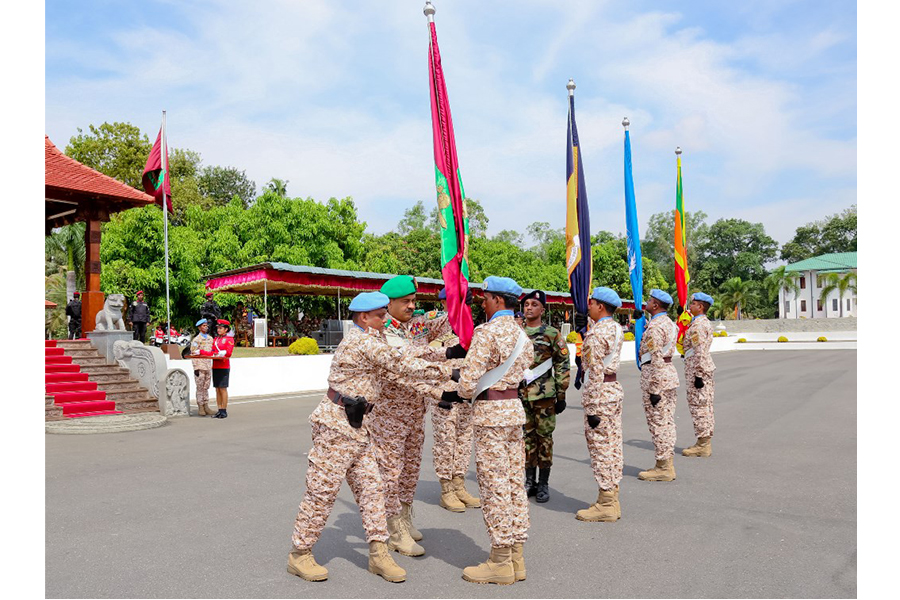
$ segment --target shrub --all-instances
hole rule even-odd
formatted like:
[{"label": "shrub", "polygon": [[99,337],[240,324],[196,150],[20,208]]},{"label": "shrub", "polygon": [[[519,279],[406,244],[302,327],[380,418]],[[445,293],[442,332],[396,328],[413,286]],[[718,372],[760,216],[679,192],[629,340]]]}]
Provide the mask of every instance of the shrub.
[{"label": "shrub", "polygon": [[715,337],[727,337],[728,335],[727,331],[719,331],[721,332],[716,332],[712,335]]},{"label": "shrub", "polygon": [[826,342],[828,341],[826,337],[822,336],[821,336],[817,338],[818,343],[819,342]]},{"label": "shrub", "polygon": [[573,331],[567,335],[566,339],[567,343],[575,344],[577,341],[577,332]]},{"label": "shrub", "polygon": [[288,349],[290,354],[303,355],[316,355],[320,353],[320,351],[317,343],[314,339],[307,337],[302,337],[291,344]]},{"label": "shrub", "polygon": [[746,338],[739,338],[737,341],[737,343],[745,343],[747,342]]},{"label": "shrub", "polygon": [[635,335],[631,332],[626,332],[624,335],[624,340],[627,341],[634,341],[635,339]]},{"label": "shrub", "polygon": [[777,342],[781,343],[789,341],[787,337],[783,336],[780,336],[777,340]]}]

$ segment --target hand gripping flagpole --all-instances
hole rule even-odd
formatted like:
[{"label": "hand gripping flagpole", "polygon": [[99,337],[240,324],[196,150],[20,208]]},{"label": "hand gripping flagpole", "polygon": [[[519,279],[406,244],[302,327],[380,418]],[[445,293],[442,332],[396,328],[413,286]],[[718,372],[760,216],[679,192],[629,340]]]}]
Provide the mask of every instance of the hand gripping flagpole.
[{"label": "hand gripping flagpole", "polygon": [[166,122],[166,111],[162,111],[162,144],[161,151],[162,181],[161,185],[162,193],[162,208],[164,215],[164,242],[165,264],[166,290],[166,336],[170,344],[171,342],[170,305],[169,280],[169,267],[168,236],[168,209],[165,186],[165,182],[168,174],[167,155]]}]

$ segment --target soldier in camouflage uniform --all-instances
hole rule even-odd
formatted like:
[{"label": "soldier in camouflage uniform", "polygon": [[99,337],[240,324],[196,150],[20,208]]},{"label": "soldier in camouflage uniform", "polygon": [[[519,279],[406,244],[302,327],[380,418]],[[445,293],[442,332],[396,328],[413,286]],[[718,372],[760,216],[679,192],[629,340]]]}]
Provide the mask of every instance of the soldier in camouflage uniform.
[{"label": "soldier in camouflage uniform", "polygon": [[656,463],[655,468],[640,472],[637,478],[648,481],[673,481],[676,475],[673,464],[676,429],[674,416],[679,378],[675,367],[671,364],[677,337],[677,327],[666,313],[673,300],[670,294],[654,288],[647,303],[647,311],[652,315],[642,338],[639,352],[641,359],[641,387],[646,418],[655,450]]},{"label": "soldier in camouflage uniform", "polygon": [[714,421],[713,404],[715,385],[713,376],[716,368],[709,353],[713,338],[713,330],[706,313],[713,302],[713,297],[699,292],[694,294],[688,308],[693,317],[684,338],[684,356],[687,399],[692,418],[697,441],[694,446],[683,450],[683,456],[702,457],[711,457],[711,439],[713,435]]},{"label": "soldier in camouflage uniform", "polygon": [[[525,484],[528,496],[536,496],[536,502],[543,503],[549,501],[549,488],[548,484],[553,455],[553,432],[556,426],[556,415],[566,409],[566,393],[569,383],[570,357],[565,340],[557,329],[542,322],[542,316],[546,308],[546,296],[543,291],[535,290],[524,297],[523,305],[525,322],[524,330],[534,345],[534,359],[519,389],[519,395],[527,418],[523,429],[526,455]],[[536,479],[538,467],[541,471]]]},{"label": "soldier in camouflage uniform", "polygon": [[383,484],[375,456],[376,450],[368,431],[370,406],[361,402],[360,398],[377,407],[386,373],[411,383],[421,395],[438,393],[442,384],[450,379],[451,371],[447,366],[421,360],[431,349],[409,345],[402,348],[390,347],[384,338],[383,329],[389,299],[378,291],[357,295],[350,304],[354,325],[336,349],[330,369],[328,391],[310,417],[313,444],[309,456],[304,499],[299,508],[292,538],[293,550],[288,558],[288,572],[310,581],[327,580],[328,571],[316,563],[310,551],[322,533],[343,481],[347,481],[359,506],[369,546],[369,571],[393,582],[405,581],[406,572],[392,560],[386,543],[389,538],[386,520]]}]

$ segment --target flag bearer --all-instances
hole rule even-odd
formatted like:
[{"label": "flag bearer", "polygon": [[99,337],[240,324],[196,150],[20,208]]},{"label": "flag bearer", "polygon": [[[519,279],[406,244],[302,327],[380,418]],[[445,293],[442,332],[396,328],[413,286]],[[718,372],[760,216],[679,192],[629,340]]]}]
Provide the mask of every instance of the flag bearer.
[{"label": "flag bearer", "polygon": [[672,361],[677,335],[677,327],[665,313],[672,302],[672,297],[662,290],[652,289],[645,309],[651,316],[641,342],[640,350],[641,370],[641,387],[646,418],[655,450],[656,463],[654,468],[639,473],[638,478],[647,481],[672,481],[676,477],[673,461],[676,432],[674,416],[679,378]]},{"label": "flag bearer", "polygon": [[587,333],[583,343],[582,358],[585,374],[585,380],[582,398],[584,413],[584,429],[592,468],[599,490],[597,501],[586,509],[579,510],[576,514],[577,520],[595,522],[614,522],[622,516],[619,501],[619,486],[623,472],[622,408],[624,393],[621,384],[616,381],[624,335],[621,327],[613,317],[616,309],[621,307],[622,303],[617,293],[608,287],[596,287],[588,303],[589,316],[594,323]]},{"label": "flag bearer", "polygon": [[296,518],[287,568],[288,572],[310,581],[327,580],[328,571],[316,563],[311,551],[321,534],[345,478],[359,506],[369,548],[368,570],[392,582],[404,582],[407,573],[394,562],[386,543],[389,538],[385,511],[383,483],[375,457],[376,449],[369,435],[370,412],[382,396],[380,386],[386,373],[410,381],[420,394],[434,393],[452,375],[449,367],[415,358],[424,354],[419,347],[394,348],[386,343],[383,332],[389,298],[378,291],[356,295],[349,306],[354,325],[338,346],[333,357],[328,378],[329,390],[310,417],[312,441],[306,478],[306,490]]},{"label": "flag bearer", "polygon": [[713,403],[715,386],[713,377],[715,369],[710,353],[713,336],[712,326],[707,316],[707,312],[713,303],[713,298],[707,294],[699,292],[692,295],[689,311],[693,317],[684,339],[685,376],[687,391],[687,399],[692,418],[697,441],[695,445],[682,451],[683,456],[702,457],[711,457],[711,439],[713,435],[714,423]]},{"label": "flag bearer", "polygon": [[534,357],[533,343],[515,322],[514,315],[522,289],[514,280],[504,277],[489,276],[483,282],[484,298],[483,307],[487,322],[475,328],[470,347],[462,367],[457,392],[445,392],[445,397],[455,395],[457,400],[474,401],[473,424],[477,475],[484,519],[490,539],[491,551],[487,561],[464,569],[463,578],[469,582],[509,584],[526,578],[523,548],[529,526],[527,494],[524,485],[525,448],[522,427],[525,423],[525,413],[518,395],[518,386]]},{"label": "flag bearer", "polygon": [[557,329],[541,321],[546,308],[546,293],[536,289],[523,298],[523,310],[525,325],[524,329],[534,345],[534,359],[519,389],[519,396],[522,401],[526,419],[524,427],[525,454],[525,484],[528,497],[535,496],[536,502],[543,503],[549,500],[549,478],[553,455],[553,435],[556,425],[556,415],[566,409],[566,393],[569,383],[570,358],[565,340]]}]

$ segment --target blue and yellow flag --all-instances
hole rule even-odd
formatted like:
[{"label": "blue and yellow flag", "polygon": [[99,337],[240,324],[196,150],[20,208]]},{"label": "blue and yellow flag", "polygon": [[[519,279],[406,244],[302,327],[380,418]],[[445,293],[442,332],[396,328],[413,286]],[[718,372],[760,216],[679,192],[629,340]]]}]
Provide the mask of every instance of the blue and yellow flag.
[{"label": "blue and yellow flag", "polygon": [[588,206],[581,154],[574,112],[574,83],[570,79],[567,148],[567,169],[566,173],[567,189],[566,242],[566,261],[570,290],[576,312],[587,316],[587,302],[591,292],[592,270],[591,238]]},{"label": "blue and yellow flag", "polygon": [[[643,302],[642,259],[633,181],[630,135],[628,129],[628,123],[627,119],[622,123],[625,127],[624,161],[625,205],[627,240],[627,257],[633,298],[636,309],[641,310]],[[636,362],[639,369],[641,368],[640,355],[640,345],[645,323],[644,317],[636,320],[634,329]]]}]

